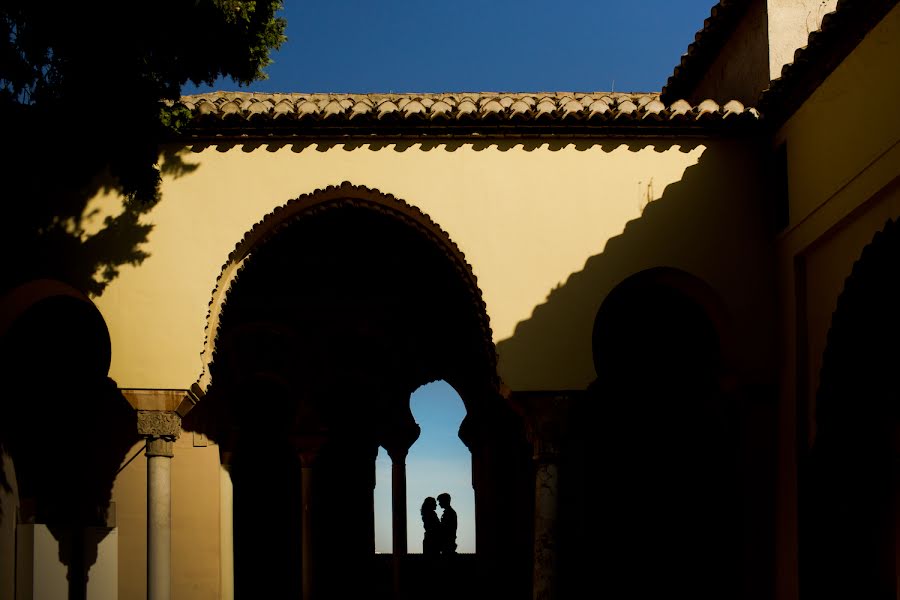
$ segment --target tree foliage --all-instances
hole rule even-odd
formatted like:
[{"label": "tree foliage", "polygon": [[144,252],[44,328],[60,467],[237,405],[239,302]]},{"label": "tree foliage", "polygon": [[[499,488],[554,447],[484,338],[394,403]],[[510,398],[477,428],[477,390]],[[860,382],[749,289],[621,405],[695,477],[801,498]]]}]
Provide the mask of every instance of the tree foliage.
[{"label": "tree foliage", "polygon": [[[146,256],[140,247],[151,229],[140,219],[159,199],[160,169],[177,168],[177,160],[158,165],[161,145],[188,118],[185,109],[176,103],[185,82],[211,83],[222,75],[244,85],[263,77],[270,53],[284,42],[285,21],[276,15],[282,0],[157,0],[153,2],[0,0],[0,114],[6,132],[2,163],[4,167],[2,248],[19,259],[5,265],[0,289],[7,289],[22,279],[47,276],[63,279],[89,292],[98,294],[124,263],[138,263]],[[86,229],[88,201],[104,188],[120,193],[126,199],[124,212],[106,217],[101,228]]]}]

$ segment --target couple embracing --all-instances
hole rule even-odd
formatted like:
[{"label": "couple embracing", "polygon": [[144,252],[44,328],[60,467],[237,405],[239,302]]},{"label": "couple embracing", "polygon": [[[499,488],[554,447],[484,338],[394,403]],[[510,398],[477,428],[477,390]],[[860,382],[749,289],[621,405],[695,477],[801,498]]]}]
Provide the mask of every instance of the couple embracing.
[{"label": "couple embracing", "polygon": [[[437,496],[437,501],[432,497],[427,497],[422,504],[421,513],[425,532],[423,542],[423,554],[429,556],[456,554],[456,546],[457,514],[450,504],[451,500],[450,494],[442,493]],[[443,510],[440,520],[436,513],[436,509],[438,502]]]}]

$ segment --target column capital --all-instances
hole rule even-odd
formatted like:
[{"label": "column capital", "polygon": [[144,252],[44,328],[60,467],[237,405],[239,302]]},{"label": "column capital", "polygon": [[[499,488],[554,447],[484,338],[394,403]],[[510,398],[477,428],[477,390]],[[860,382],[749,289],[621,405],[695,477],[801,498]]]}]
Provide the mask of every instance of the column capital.
[{"label": "column capital", "polygon": [[146,438],[147,442],[145,453],[147,457],[159,456],[173,458],[173,443],[179,436],[181,429],[181,418],[175,411],[139,410],[137,414],[137,426],[138,434]]},{"label": "column capital", "polygon": [[419,437],[421,433],[421,427],[410,417],[409,419],[395,425],[382,435],[381,434],[380,445],[386,449],[394,464],[403,464],[411,447]]},{"label": "column capital", "polygon": [[139,435],[146,437],[167,439],[172,442],[179,436],[181,429],[181,418],[176,412],[168,411],[140,410],[137,413],[137,427]]},{"label": "column capital", "polygon": [[583,392],[577,391],[531,391],[527,392],[511,392],[507,399],[514,409],[523,419],[527,436],[534,448],[534,459],[541,462],[557,460],[567,436],[572,405]]},{"label": "column capital", "polygon": [[321,448],[327,440],[327,435],[323,432],[319,433],[315,433],[295,434],[290,436],[290,441],[294,448],[300,460],[302,468],[307,468],[312,466]]}]

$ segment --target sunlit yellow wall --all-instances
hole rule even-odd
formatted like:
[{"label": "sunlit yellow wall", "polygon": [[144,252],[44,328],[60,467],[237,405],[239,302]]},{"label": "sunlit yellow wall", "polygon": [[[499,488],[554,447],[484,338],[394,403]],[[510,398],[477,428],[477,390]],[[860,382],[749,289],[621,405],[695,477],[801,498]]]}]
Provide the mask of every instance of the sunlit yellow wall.
[{"label": "sunlit yellow wall", "polygon": [[[506,384],[515,389],[582,388],[594,378],[590,354],[590,331],[595,310],[609,288],[637,270],[660,265],[679,266],[706,280],[745,310],[747,287],[726,253],[751,254],[743,267],[752,279],[762,277],[752,255],[761,238],[753,188],[755,157],[745,142],[630,140],[592,143],[500,142],[496,144],[424,147],[316,145],[218,149],[212,147],[183,155],[196,169],[189,174],[164,180],[162,201],[147,218],[154,226],[146,249],[151,256],[139,267],[127,267],[96,302],[110,327],[113,351],[111,375],[121,387],[186,388],[198,377],[209,298],[227,255],[251,226],[288,199],[346,180],[395,195],[427,213],[463,250],[477,277],[487,305],[496,343],[511,339],[521,323],[591,257],[602,253],[611,238],[631,248],[602,269],[603,280],[590,289],[589,307],[579,318],[564,355],[542,362],[519,344],[505,344],[516,351],[507,357],[501,343],[501,370]],[[622,236],[627,223],[632,232]]]},{"label": "sunlit yellow wall", "polygon": [[843,285],[861,251],[888,219],[900,217],[900,114],[889,105],[900,91],[900,78],[895,60],[900,56],[900,8],[894,8],[779,130],[775,144],[786,143],[791,223],[777,242],[783,348],[781,356],[784,366],[781,382],[781,494],[780,521],[779,598],[790,598],[796,594],[794,483],[792,451],[796,443],[796,407],[806,407],[805,418],[812,424],[820,370],[832,314]]}]

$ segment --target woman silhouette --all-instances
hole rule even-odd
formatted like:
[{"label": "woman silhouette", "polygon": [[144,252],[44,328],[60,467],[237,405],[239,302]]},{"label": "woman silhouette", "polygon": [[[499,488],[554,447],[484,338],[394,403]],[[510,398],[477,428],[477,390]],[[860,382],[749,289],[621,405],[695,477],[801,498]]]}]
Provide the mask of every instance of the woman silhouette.
[{"label": "woman silhouette", "polygon": [[436,513],[437,501],[432,497],[427,497],[423,502],[420,510],[424,528],[423,549],[423,554],[427,556],[437,556],[440,552],[441,541],[440,538],[441,527],[439,519]]}]

